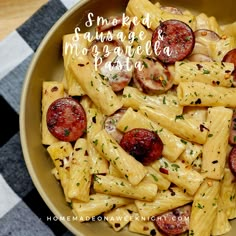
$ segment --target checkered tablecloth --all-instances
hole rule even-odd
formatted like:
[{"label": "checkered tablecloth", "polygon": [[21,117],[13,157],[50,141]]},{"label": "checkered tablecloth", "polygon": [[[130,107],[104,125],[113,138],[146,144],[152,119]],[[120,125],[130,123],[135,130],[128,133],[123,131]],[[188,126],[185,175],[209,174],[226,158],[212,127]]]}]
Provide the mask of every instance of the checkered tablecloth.
[{"label": "checkered tablecloth", "polygon": [[19,126],[19,115],[21,90],[27,69],[38,46],[45,35],[56,21],[70,8],[80,0],[51,0],[42,7],[28,20],[21,26],[0,42],[0,106],[1,110],[0,115],[0,236],[46,236],[61,235],[66,236],[73,235],[58,221],[47,221],[48,217],[53,217],[52,213],[43,201],[33,184],[27,170],[24,160],[20,143]]}]

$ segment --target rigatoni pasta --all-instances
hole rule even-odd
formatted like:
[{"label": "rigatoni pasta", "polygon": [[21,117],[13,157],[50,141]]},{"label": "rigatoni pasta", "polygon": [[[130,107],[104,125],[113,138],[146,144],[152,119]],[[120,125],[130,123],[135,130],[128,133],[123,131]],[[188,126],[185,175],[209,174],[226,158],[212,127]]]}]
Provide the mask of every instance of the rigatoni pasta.
[{"label": "rigatoni pasta", "polygon": [[[228,142],[231,129],[232,116],[236,106],[235,70],[234,61],[224,58],[235,46],[234,24],[220,26],[215,17],[209,17],[203,13],[196,15],[190,11],[168,6],[146,0],[129,0],[125,15],[99,19],[101,23],[96,26],[95,35],[78,31],[63,36],[63,45],[64,76],[62,82],[43,82],[42,93],[42,143],[45,147],[55,166],[51,172],[61,184],[66,200],[75,215],[78,222],[94,221],[100,214],[116,232],[125,230],[144,235],[174,235],[205,236],[225,234],[231,230],[230,220],[236,218],[236,195],[233,164],[229,157],[234,157],[234,153],[229,152],[233,145]],[[67,140],[75,128],[82,132],[79,137]],[[58,104],[52,105],[55,100],[63,101],[64,109],[57,113]],[[154,45],[161,46],[165,41],[170,43],[156,52]],[[90,14],[87,24],[96,22]],[[55,132],[62,132],[60,138],[54,138]],[[50,106],[53,115],[47,114]],[[173,32],[166,31],[170,25]],[[187,29],[186,36],[180,35]],[[174,55],[177,45],[180,49]],[[172,40],[177,35],[178,41]]]},{"label": "rigatoni pasta", "polygon": [[231,108],[236,107],[236,88],[215,87],[215,86],[204,83],[198,82],[181,82],[178,87],[177,90],[177,94],[180,104],[184,106],[222,106],[229,107]]},{"label": "rigatoni pasta", "polygon": [[214,179],[221,180],[224,174],[224,169],[226,161],[228,142],[229,137],[230,127],[232,116],[232,110],[227,108],[221,107],[208,108],[208,118],[207,123],[209,123],[209,134],[207,139],[203,147],[202,170],[202,172],[206,172],[206,177]]}]

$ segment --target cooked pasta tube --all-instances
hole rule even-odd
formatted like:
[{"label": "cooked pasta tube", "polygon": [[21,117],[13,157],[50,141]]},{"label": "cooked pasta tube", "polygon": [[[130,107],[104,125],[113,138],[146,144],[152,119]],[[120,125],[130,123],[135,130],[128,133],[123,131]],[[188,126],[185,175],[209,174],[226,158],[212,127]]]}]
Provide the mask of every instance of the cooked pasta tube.
[{"label": "cooked pasta tube", "polygon": [[162,154],[167,158],[172,161],[176,160],[179,156],[185,149],[185,145],[181,142],[181,139],[166,129],[160,126],[156,123],[147,118],[147,117],[139,112],[136,112],[131,109],[133,108],[129,108],[122,117],[117,124],[117,128],[123,132],[128,131],[134,128],[143,128],[151,130],[157,132],[164,145]]},{"label": "cooked pasta tube", "polygon": [[216,215],[217,211],[217,204],[219,195],[220,185],[219,181],[207,179],[206,178],[198,190],[194,197],[194,200],[192,205],[192,209],[190,217],[190,222],[189,231],[190,235],[199,236],[209,236],[211,232]]},{"label": "cooked pasta tube", "polygon": [[184,116],[193,118],[194,116],[194,119],[198,120],[203,123],[204,122],[206,121],[207,115],[207,108],[205,107],[201,107],[185,106],[183,112]]},{"label": "cooked pasta tube", "polygon": [[79,202],[75,200],[72,200],[72,208],[75,215],[76,215],[79,222],[89,221],[90,220],[95,216],[99,215],[112,209],[126,205],[132,202],[133,200],[121,197],[115,196],[106,195],[106,194],[97,193],[95,194],[91,194],[89,198],[89,202]]},{"label": "cooked pasta tube", "polygon": [[173,188],[166,190],[158,191],[154,201],[150,202],[135,200],[135,203],[138,209],[139,213],[141,217],[150,217],[158,215],[165,212],[176,208],[184,205],[191,202],[194,198],[177,187],[173,187]]},{"label": "cooked pasta tube", "polygon": [[85,202],[89,201],[90,187],[91,181],[90,166],[88,158],[88,156],[86,156],[87,146],[87,140],[82,138],[81,138],[76,141],[73,152],[71,156],[70,173],[69,177],[68,190],[68,197],[72,199],[73,198],[81,201],[85,201]]},{"label": "cooked pasta tube", "polygon": [[[149,19],[150,24],[151,22],[150,27],[153,31],[154,30],[158,27],[161,21],[163,21],[171,19],[176,19],[182,21],[191,26],[192,26],[194,20],[194,16],[192,15],[179,15],[170,13],[162,10],[153,4],[148,0],[130,0],[127,6],[126,10],[126,14],[129,16],[137,16],[139,20],[141,20],[149,15],[150,21]],[[144,25],[149,26],[148,24],[144,24]]]},{"label": "cooked pasta tube", "polygon": [[147,172],[144,166],[133,157],[126,152],[124,150],[115,140],[115,139],[104,130],[102,130],[94,136],[93,142],[94,146],[99,153],[111,163],[121,172],[122,176],[128,180],[132,185],[136,185],[143,179]]},{"label": "cooked pasta tube", "polygon": [[110,224],[115,231],[119,231],[123,228],[129,223],[131,219],[131,215],[128,210],[124,207],[119,207],[121,208],[117,208],[108,212],[104,213],[105,220]]},{"label": "cooked pasta tube", "polygon": [[213,60],[221,62],[223,58],[227,52],[235,48],[236,46],[236,41],[234,37],[224,35],[219,41],[215,42],[214,47],[211,51],[211,56]]},{"label": "cooked pasta tube", "polygon": [[68,175],[70,174],[68,168],[66,168],[70,166],[70,155],[72,154],[73,150],[71,143],[67,142],[60,141],[50,145],[47,149],[48,152],[59,174],[60,180],[65,196],[67,202],[70,202],[70,199],[68,195],[68,186],[70,176]]},{"label": "cooked pasta tube", "polygon": [[124,107],[128,108],[130,107],[134,109],[134,110],[138,110],[139,109],[141,105],[155,108],[159,109],[160,108],[165,109],[171,111],[177,115],[182,114],[183,110],[183,106],[179,104],[177,96],[173,94],[169,93],[158,95],[159,96],[153,95],[148,95],[140,91],[136,88],[128,86],[126,87],[125,87],[123,91],[122,102]]},{"label": "cooked pasta tube", "polygon": [[234,68],[234,64],[232,63],[224,62],[226,63],[218,62],[182,62],[180,61],[175,63],[175,74],[174,81],[177,85],[181,82],[200,82],[205,83],[216,86],[228,87],[232,87],[233,81],[233,76],[231,76],[232,71],[233,73]]},{"label": "cooked pasta tube", "polygon": [[181,160],[177,160],[176,162],[170,162],[166,159],[165,158],[161,158],[153,163],[152,166],[155,170],[159,170],[161,172],[162,176],[179,187],[180,188],[184,190],[191,195],[194,195],[203,181],[204,179],[201,174],[194,170],[193,170],[191,166],[189,165],[184,164]]},{"label": "cooked pasta tube", "polygon": [[214,107],[208,109],[208,115],[207,122],[209,125],[209,134],[205,144],[203,145],[202,160],[202,167],[201,171],[206,173],[207,177],[218,180],[222,179],[224,173],[224,169],[226,160],[227,152],[230,127],[233,111],[230,109],[222,107]]},{"label": "cooked pasta tube", "polygon": [[221,184],[220,195],[221,198],[224,204],[223,203],[223,208],[226,213],[228,219],[232,219],[236,218],[236,187],[235,178],[231,172],[230,169],[226,168],[225,167],[224,173],[224,177]]},{"label": "cooked pasta tube", "polygon": [[197,15],[195,19],[196,24],[196,28],[197,30],[200,29],[206,29],[211,30],[221,35],[222,33],[222,32],[219,25],[216,20],[215,17],[208,17],[205,13],[201,13]]},{"label": "cooked pasta tube", "polygon": [[131,212],[135,212],[138,213],[138,210],[134,202],[132,203],[131,203],[127,205],[126,205],[123,207]]},{"label": "cooked pasta tube", "polygon": [[117,96],[113,91],[111,87],[105,79],[99,75],[99,74],[95,69],[94,65],[88,60],[88,57],[84,57],[80,60],[79,64],[78,62],[74,62],[70,64],[72,70],[78,82],[82,88],[85,92],[99,109],[106,115],[110,115],[112,114],[117,110],[122,107],[122,104],[120,100]]},{"label": "cooked pasta tube", "polygon": [[224,204],[221,198],[222,197],[219,197],[217,205],[218,205],[216,216],[214,220],[213,226],[211,231],[211,235],[223,235],[229,232],[231,229],[232,228],[228,220],[228,218],[224,210],[223,209]]},{"label": "cooked pasta tube", "polygon": [[149,182],[154,183],[158,186],[158,189],[163,190],[167,190],[170,186],[171,182],[167,180],[167,179],[162,176],[159,170],[156,170],[150,166],[146,166],[145,168],[146,168],[148,172],[144,179],[144,180]]},{"label": "cooked pasta tube", "polygon": [[103,174],[108,173],[108,162],[95,148],[92,142],[93,142],[93,136],[97,133],[103,129],[104,116],[98,109],[94,108],[89,108],[86,110],[87,124],[87,141],[89,158],[90,168],[91,174]]},{"label": "cooked pasta tube", "polygon": [[220,27],[224,35],[228,35],[233,37],[236,38],[236,22],[232,22],[234,23],[224,24],[226,25],[221,25]]},{"label": "cooked pasta tube", "polygon": [[181,113],[180,115],[176,115],[173,113],[165,109],[166,110],[158,109],[153,109],[149,107],[143,106],[140,107],[140,112],[143,114],[148,118],[164,128],[168,129],[171,132],[179,137],[180,137],[189,141],[195,142],[201,144],[205,143],[207,136],[208,132],[208,128],[201,128],[205,125],[198,121],[193,118],[185,117]]},{"label": "cooked pasta tube", "polygon": [[180,104],[186,106],[219,106],[232,107],[236,107],[236,88],[231,88],[217,87],[207,84],[199,82],[181,82],[178,87],[177,90],[177,95],[179,99]]},{"label": "cooked pasta tube", "polygon": [[123,177],[121,173],[119,171],[114,165],[110,163],[109,168],[109,173],[108,171],[109,175],[115,176],[113,177],[118,177],[122,178]]},{"label": "cooked pasta tube", "polygon": [[52,102],[53,102],[59,98],[62,98],[64,95],[64,87],[62,83],[61,82],[53,81],[44,81],[42,87],[43,85],[42,92],[42,119],[41,123],[42,139],[42,144],[49,145],[58,141],[59,141],[57,138],[52,135],[48,129],[47,124],[46,117],[48,109]]},{"label": "cooked pasta tube", "polygon": [[68,90],[68,94],[72,96],[81,96],[85,94],[83,90],[77,81],[75,76],[72,72],[70,66],[69,66],[72,61],[78,61],[82,60],[80,58],[84,56],[82,52],[83,49],[88,47],[88,41],[84,38],[84,34],[78,34],[77,36],[79,40],[76,41],[76,35],[74,34],[68,34],[63,36],[63,58],[64,62],[65,76],[67,84]]},{"label": "cooked pasta tube", "polygon": [[184,161],[188,164],[191,165],[197,158],[202,152],[202,145],[197,144],[189,142],[185,142],[184,140],[182,141],[186,143],[186,147],[185,151],[181,154],[179,158]]},{"label": "cooked pasta tube", "polygon": [[104,176],[102,175],[96,175],[94,178],[94,188],[96,192],[109,194],[110,195],[120,196],[134,199],[148,201],[152,201],[155,197],[158,189],[156,184],[145,182],[147,181],[141,182],[137,185],[133,186],[130,182],[125,179],[116,177],[109,175]]}]

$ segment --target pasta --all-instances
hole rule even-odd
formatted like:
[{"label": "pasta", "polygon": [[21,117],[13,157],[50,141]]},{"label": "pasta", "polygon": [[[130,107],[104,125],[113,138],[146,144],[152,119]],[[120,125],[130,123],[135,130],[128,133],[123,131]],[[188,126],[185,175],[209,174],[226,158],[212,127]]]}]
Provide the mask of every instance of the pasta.
[{"label": "pasta", "polygon": [[[229,141],[236,104],[235,62],[226,57],[228,53],[233,53],[229,58],[236,57],[231,50],[236,47],[236,40],[235,22],[225,25],[220,25],[215,17],[163,5],[158,2],[154,4],[148,0],[129,0],[124,15],[101,18],[95,29],[95,33],[75,31],[62,37],[62,53],[64,64],[64,76],[62,82],[46,81],[42,83],[42,113],[41,122],[42,144],[46,146],[47,152],[52,160],[54,167],[51,172],[60,183],[67,203],[72,209],[78,222],[94,221],[96,217],[102,215],[114,232],[129,230],[134,233],[145,235],[180,235],[199,236],[222,235],[231,231],[231,220],[236,219],[236,187],[233,165],[230,161],[232,145]],[[165,40],[171,45],[159,48]],[[96,21],[88,18],[87,25]],[[187,29],[184,39],[180,34]],[[165,31],[171,25],[172,33]],[[179,38],[176,43],[173,38],[176,34]],[[177,45],[183,39],[185,45]],[[171,219],[171,214],[178,217]],[[64,110],[56,110],[62,106]]]}]

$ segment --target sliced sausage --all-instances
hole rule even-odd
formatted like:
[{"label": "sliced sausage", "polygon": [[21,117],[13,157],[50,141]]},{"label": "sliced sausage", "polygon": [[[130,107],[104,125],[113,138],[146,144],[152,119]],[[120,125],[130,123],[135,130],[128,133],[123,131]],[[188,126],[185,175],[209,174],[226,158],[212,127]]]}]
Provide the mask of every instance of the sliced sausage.
[{"label": "sliced sausage", "polygon": [[116,92],[120,91],[130,83],[133,73],[133,64],[131,60],[127,56],[123,54],[121,55],[116,55],[114,54],[111,56],[103,63],[99,66],[100,74],[102,76],[104,76],[104,78],[108,79],[109,83],[112,88],[112,90]]},{"label": "sliced sausage", "polygon": [[229,143],[233,145],[235,145],[236,143],[236,112],[234,111],[232,118],[232,120],[230,130]]},{"label": "sliced sausage", "polygon": [[[98,69],[101,77],[107,81],[108,81],[112,88],[116,92],[121,91],[124,87],[128,85],[131,80],[133,72],[133,63],[128,56],[124,55],[124,46],[122,42],[118,40],[107,41],[103,42],[96,40],[94,40],[89,49],[89,55],[90,59],[95,59],[95,57],[100,58],[98,64]],[[119,47],[119,51],[115,50]],[[96,48],[97,52],[94,50]]]},{"label": "sliced sausage", "polygon": [[60,98],[55,101],[50,105],[48,109],[46,118],[47,124],[47,126],[52,135],[59,139],[59,140],[71,142],[71,141],[75,141],[80,137],[83,135],[86,130],[86,116],[85,112],[83,108],[77,100],[72,98],[67,97],[65,98]]},{"label": "sliced sausage", "polygon": [[229,167],[233,175],[236,177],[236,146],[233,146],[233,147],[230,152],[229,155],[229,160],[228,158],[229,163]]},{"label": "sliced sausage", "polygon": [[99,32],[101,32],[112,29],[115,27],[122,25],[122,17],[120,16],[113,17],[115,16],[111,17],[107,18],[109,19],[104,19],[102,23],[101,21],[101,24],[97,25],[96,30]]},{"label": "sliced sausage", "polygon": [[114,115],[107,117],[104,123],[104,127],[108,134],[109,133],[119,144],[123,136],[123,133],[116,128],[116,125],[121,118],[125,112],[127,110],[123,109],[120,109],[122,110],[117,111]]},{"label": "sliced sausage", "polygon": [[155,224],[159,230],[167,234],[168,235],[178,235],[183,233],[189,230],[189,221],[191,210],[191,206],[189,205],[187,205],[182,207],[176,208],[176,209],[158,216],[156,217]]},{"label": "sliced sausage", "polygon": [[168,21],[161,22],[159,26],[154,30],[152,37],[152,46],[154,53],[161,62],[165,63],[172,64],[185,58],[190,55],[192,51],[194,46],[195,40],[194,34],[191,28],[185,23],[181,21],[177,20],[166,20]]},{"label": "sliced sausage", "polygon": [[127,152],[134,157],[140,162],[145,165],[148,165],[161,157],[163,148],[163,144],[161,140],[158,135],[154,132],[146,129],[139,128],[135,128],[125,133],[122,138],[120,142],[121,147]]},{"label": "sliced sausage", "polygon": [[234,65],[234,71],[232,72],[233,78],[233,85],[236,86],[236,48],[234,49],[233,49],[228,52],[227,53],[223,58],[222,61],[225,62],[233,63]]},{"label": "sliced sausage", "polygon": [[193,51],[193,54],[203,54],[210,57],[209,53],[211,49],[210,47],[209,49],[209,44],[212,42],[216,42],[220,40],[221,39],[219,35],[215,32],[211,30],[205,29],[199,29],[194,32],[195,39],[195,43]]},{"label": "sliced sausage", "polygon": [[141,71],[138,67],[134,69],[134,73],[133,80],[136,86],[142,91],[149,94],[159,94],[163,93],[171,88],[173,84],[173,80],[171,75],[167,68],[160,63],[160,62],[152,60],[153,59],[141,59],[143,60],[139,60],[139,63],[143,65],[143,67]]}]

